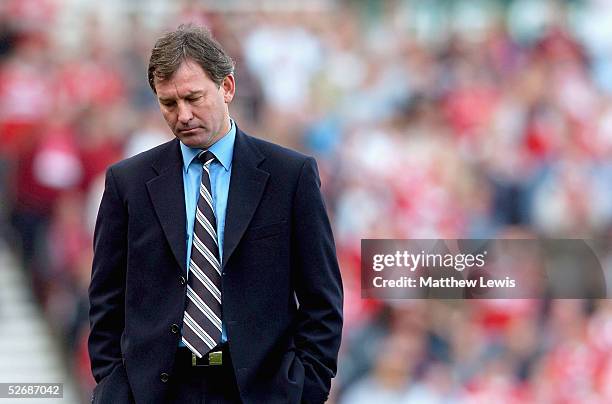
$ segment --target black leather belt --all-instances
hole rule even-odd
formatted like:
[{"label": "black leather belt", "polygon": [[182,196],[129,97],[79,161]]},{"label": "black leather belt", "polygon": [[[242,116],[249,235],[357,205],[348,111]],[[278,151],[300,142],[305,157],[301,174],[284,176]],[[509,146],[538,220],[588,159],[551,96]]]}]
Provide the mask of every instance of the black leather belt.
[{"label": "black leather belt", "polygon": [[186,347],[179,347],[177,351],[176,361],[182,365],[196,367],[219,367],[225,365],[229,360],[229,353],[227,344],[224,344],[217,347],[211,351],[199,358]]}]

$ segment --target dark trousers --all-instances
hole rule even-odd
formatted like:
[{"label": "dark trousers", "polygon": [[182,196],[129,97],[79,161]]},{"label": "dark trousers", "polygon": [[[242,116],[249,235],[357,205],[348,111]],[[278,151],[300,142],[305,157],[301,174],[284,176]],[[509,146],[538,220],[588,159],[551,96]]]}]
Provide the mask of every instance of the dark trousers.
[{"label": "dark trousers", "polygon": [[179,348],[170,382],[167,399],[167,403],[186,404],[237,404],[241,403],[236,380],[232,366],[229,350],[224,349],[223,356],[223,365],[219,366],[195,367],[191,366],[190,354],[186,348]]}]

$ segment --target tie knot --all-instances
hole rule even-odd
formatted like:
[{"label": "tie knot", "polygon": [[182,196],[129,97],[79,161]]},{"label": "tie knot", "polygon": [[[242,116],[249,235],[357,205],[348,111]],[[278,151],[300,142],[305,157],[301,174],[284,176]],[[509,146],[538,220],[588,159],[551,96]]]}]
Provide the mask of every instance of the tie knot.
[{"label": "tie knot", "polygon": [[197,157],[200,162],[204,165],[208,165],[215,159],[215,155],[211,152],[208,150],[200,152]]}]

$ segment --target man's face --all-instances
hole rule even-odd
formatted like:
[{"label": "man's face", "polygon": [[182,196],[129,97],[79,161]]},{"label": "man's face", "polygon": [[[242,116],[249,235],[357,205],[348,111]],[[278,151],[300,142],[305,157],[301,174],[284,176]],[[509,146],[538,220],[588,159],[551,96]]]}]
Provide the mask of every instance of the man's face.
[{"label": "man's face", "polygon": [[182,143],[189,147],[207,149],[228,131],[230,126],[229,119],[228,105],[234,97],[235,85],[233,75],[227,75],[219,87],[213,82],[199,65],[191,60],[185,60],[171,78],[167,80],[155,80],[155,86],[160,109],[167,123],[174,134]]}]

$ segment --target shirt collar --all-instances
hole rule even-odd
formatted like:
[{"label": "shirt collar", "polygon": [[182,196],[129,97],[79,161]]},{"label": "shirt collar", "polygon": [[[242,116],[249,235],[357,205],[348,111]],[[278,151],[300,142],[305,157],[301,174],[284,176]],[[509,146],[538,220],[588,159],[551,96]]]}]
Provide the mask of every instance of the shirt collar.
[{"label": "shirt collar", "polygon": [[[236,131],[236,127],[232,119],[230,119],[230,127],[229,131],[208,149],[214,154],[217,159],[225,169],[227,172],[231,167]],[[179,142],[183,159],[185,172],[187,172],[190,164],[202,150],[198,148],[191,148],[185,145],[181,142]]]}]

